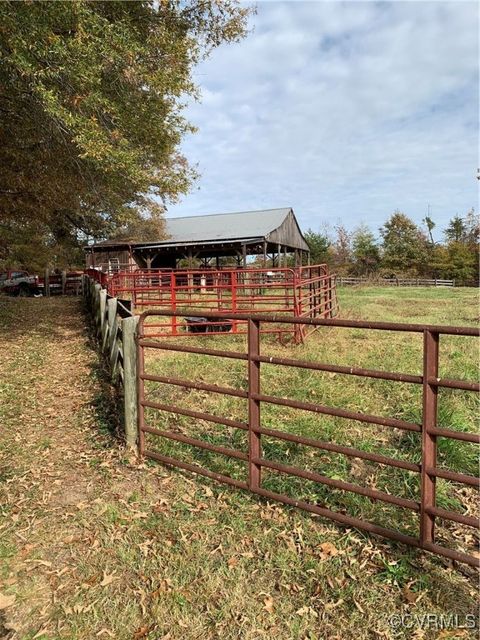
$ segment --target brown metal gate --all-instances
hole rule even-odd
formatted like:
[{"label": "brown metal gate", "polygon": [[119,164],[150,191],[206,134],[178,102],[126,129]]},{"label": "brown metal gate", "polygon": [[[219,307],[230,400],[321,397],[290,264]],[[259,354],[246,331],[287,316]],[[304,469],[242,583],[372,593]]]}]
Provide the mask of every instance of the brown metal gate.
[{"label": "brown metal gate", "polygon": [[[145,336],[145,320],[151,316],[178,316],[180,312],[153,310],[141,314],[138,331],[139,447],[141,455],[247,490],[264,497],[297,507],[344,524],[475,566],[480,566],[479,558],[435,543],[435,519],[439,518],[478,528],[478,519],[436,506],[436,478],[442,478],[465,485],[479,488],[479,479],[474,476],[437,467],[437,439],[441,437],[446,439],[480,444],[480,435],[439,427],[437,421],[437,395],[440,387],[478,393],[480,385],[472,381],[439,378],[439,339],[441,335],[479,337],[480,330],[476,328],[343,320],[339,319],[295,318],[283,316],[236,314],[230,318],[248,323],[248,351],[229,351],[213,349],[198,345],[175,343],[171,340],[153,340]],[[423,375],[416,375],[261,355],[260,344],[263,324],[297,324],[423,334]],[[261,392],[261,363],[422,385],[422,422],[417,423],[265,394]],[[260,416],[262,402],[413,432],[421,433],[421,464],[316,439],[263,427]],[[402,469],[419,474],[420,500],[413,500],[326,476],[262,457],[262,435],[373,462],[390,467]],[[262,467],[360,495],[418,513],[419,523],[419,537],[413,536],[326,508],[262,488]],[[248,391],[191,380],[149,374],[145,368],[145,349],[201,354],[246,361],[248,365]],[[153,401],[145,398],[145,381],[149,381],[220,394],[243,399],[248,403],[248,421],[235,420],[166,403]],[[146,423],[145,408],[169,412],[242,430],[248,433],[248,453],[196,439],[177,432],[161,430]],[[242,481],[148,449],[145,445],[145,434],[151,434],[241,460],[248,466],[248,482]],[[212,313],[187,311],[190,316],[213,317]]]}]

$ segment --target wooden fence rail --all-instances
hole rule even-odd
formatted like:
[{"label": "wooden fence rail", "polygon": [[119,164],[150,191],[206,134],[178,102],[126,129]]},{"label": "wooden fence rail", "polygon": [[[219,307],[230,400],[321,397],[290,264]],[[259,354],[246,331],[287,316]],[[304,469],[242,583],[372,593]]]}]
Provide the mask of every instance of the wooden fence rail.
[{"label": "wooden fence rail", "polygon": [[47,297],[54,295],[69,295],[80,296],[83,292],[83,272],[79,271],[73,271],[71,272],[63,271],[59,273],[52,273],[48,268],[41,274],[38,279],[40,291]]},{"label": "wooden fence rail", "polygon": [[87,308],[94,325],[96,338],[102,353],[108,365],[112,383],[116,386],[122,399],[125,437],[127,443],[132,449],[136,447],[138,437],[137,398],[137,359],[135,339],[138,318],[133,315],[129,307],[129,303],[108,295],[106,290],[88,276],[83,276],[82,289]]},{"label": "wooden fence rail", "polygon": [[413,287],[417,286],[434,287],[455,287],[456,285],[455,280],[416,278],[381,278],[351,277],[337,276],[336,282],[338,286],[353,286],[358,285],[381,286],[392,286]]}]

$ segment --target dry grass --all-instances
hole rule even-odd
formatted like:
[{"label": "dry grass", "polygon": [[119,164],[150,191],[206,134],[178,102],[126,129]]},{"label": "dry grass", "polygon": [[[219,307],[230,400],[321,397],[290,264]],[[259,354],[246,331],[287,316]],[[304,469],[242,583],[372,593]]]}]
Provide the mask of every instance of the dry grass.
[{"label": "dry grass", "polygon": [[[420,625],[395,631],[387,620],[394,613],[464,615],[476,612],[477,585],[473,572],[437,558],[371,538],[333,524],[158,465],[141,464],[129,457],[114,437],[115,419],[112,395],[104,383],[96,354],[89,345],[78,301],[65,299],[35,300],[0,300],[0,489],[0,594],[13,604],[0,610],[0,639],[6,640],[115,638],[119,640],[194,639],[327,639],[476,637],[476,632],[422,630]],[[435,307],[444,313],[455,312],[457,322],[472,322],[476,304],[470,292],[446,292],[448,303],[436,292]],[[343,312],[359,317],[357,295],[365,302],[361,317],[375,317],[380,293],[344,292]],[[396,315],[384,300],[399,309],[392,292],[387,292],[380,306],[382,313]],[[227,366],[217,372],[225,382],[239,383],[235,371]],[[306,357],[323,344],[319,334],[298,356]],[[454,344],[451,361],[458,369],[464,357]],[[390,402],[388,392],[372,399],[367,388],[367,406],[377,406],[379,396]],[[422,296],[410,291],[420,310]],[[387,359],[392,347],[386,343],[381,345]],[[289,389],[300,388],[296,379],[289,382]],[[343,403],[342,393],[330,399]],[[468,416],[471,409],[462,405],[461,411]],[[338,350],[339,359],[348,353]]]}]

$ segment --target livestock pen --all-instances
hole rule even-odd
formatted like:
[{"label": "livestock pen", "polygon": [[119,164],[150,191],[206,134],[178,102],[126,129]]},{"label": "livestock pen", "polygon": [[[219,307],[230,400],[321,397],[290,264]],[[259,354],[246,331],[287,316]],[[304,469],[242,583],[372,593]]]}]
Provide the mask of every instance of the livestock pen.
[{"label": "livestock pen", "polygon": [[[148,323],[146,329],[149,337],[179,336],[200,336],[215,333],[246,334],[246,321],[228,318],[233,314],[258,312],[280,314],[302,318],[334,318],[338,312],[335,275],[330,274],[327,264],[285,268],[241,268],[229,267],[214,269],[150,269],[124,270],[111,274],[89,268],[88,273],[102,285],[111,296],[130,301],[133,309],[140,312],[149,308],[166,309],[176,312],[185,309],[185,315],[174,316],[162,321],[155,320]],[[282,341],[291,338],[297,343],[301,342],[312,328],[302,325],[267,325],[262,332],[277,334]],[[215,316],[206,317],[194,316],[193,311],[215,312]]]}]

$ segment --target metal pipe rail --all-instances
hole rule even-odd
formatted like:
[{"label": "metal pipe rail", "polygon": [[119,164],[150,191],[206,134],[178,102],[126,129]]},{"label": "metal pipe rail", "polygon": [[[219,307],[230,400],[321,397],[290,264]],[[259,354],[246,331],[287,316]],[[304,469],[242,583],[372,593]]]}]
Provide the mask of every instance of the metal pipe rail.
[{"label": "metal pipe rail", "polygon": [[[133,306],[141,310],[154,307],[160,307],[176,311],[181,307],[214,311],[220,316],[238,313],[283,313],[301,317],[333,317],[337,314],[338,306],[336,295],[335,276],[330,275],[326,265],[314,265],[306,267],[244,268],[158,270],[153,269],[130,271],[119,271],[110,275],[95,273],[96,277],[112,296],[131,297]],[[246,320],[234,320],[228,329],[213,319],[196,325],[196,332],[187,324],[183,326],[196,337],[209,333],[246,333]],[[177,336],[182,330],[182,321],[176,321],[176,315],[170,323],[150,323],[149,336]],[[308,332],[304,325],[294,325],[287,328],[275,328],[280,340],[291,336],[296,343],[302,342]],[[271,326],[264,325],[263,332],[271,332]]]},{"label": "metal pipe rail", "polygon": [[[472,527],[479,527],[478,521],[470,516],[436,506],[436,477],[479,488],[479,479],[468,474],[455,472],[437,466],[437,439],[440,437],[480,444],[480,435],[439,427],[437,423],[437,395],[440,388],[458,389],[464,392],[480,392],[479,382],[439,378],[439,340],[441,335],[480,337],[480,329],[469,327],[442,326],[387,322],[377,322],[262,314],[229,314],[233,321],[246,323],[248,338],[248,351],[229,351],[175,343],[169,340],[153,340],[145,334],[146,320],[152,316],[174,318],[184,313],[178,311],[159,309],[144,312],[140,317],[138,328],[138,386],[139,446],[140,454],[170,465],[198,473],[267,498],[300,508],[335,521],[474,566],[480,566],[479,558],[464,552],[445,547],[435,542],[435,523],[437,518],[448,520]],[[371,331],[409,332],[423,335],[423,375],[376,370],[262,355],[259,350],[263,323],[299,325],[313,327],[355,328]],[[390,417],[378,416],[261,393],[261,364],[316,370],[422,386],[422,421],[418,424]],[[262,426],[259,411],[263,402],[419,433],[421,438],[421,464],[395,458]],[[288,465],[265,458],[262,454],[261,436],[278,439],[373,462],[388,467],[404,469],[419,476],[420,500],[412,500]],[[416,537],[351,516],[265,489],[262,485],[262,468],[357,494],[418,513],[420,535]],[[150,374],[145,369],[145,349],[191,353],[247,361],[248,391],[184,379]],[[155,382],[231,396],[244,400],[248,406],[248,422],[235,420],[166,403],[155,402],[145,397],[145,381]],[[146,423],[145,408],[155,409],[211,422],[248,432],[248,452],[212,444],[174,432],[158,429]],[[146,447],[145,433],[181,442],[245,462],[248,472],[248,481],[244,482],[193,464],[163,455]],[[191,317],[218,318],[217,312],[190,310]]]}]

